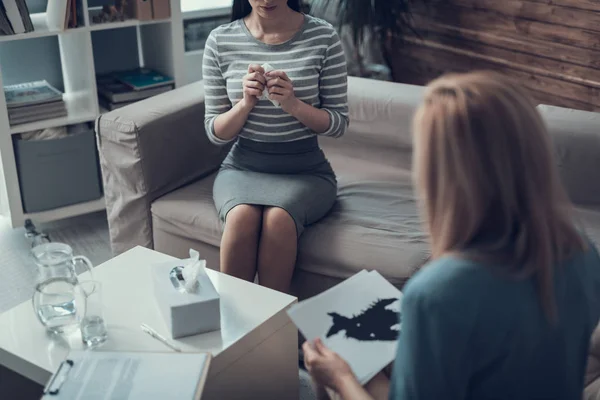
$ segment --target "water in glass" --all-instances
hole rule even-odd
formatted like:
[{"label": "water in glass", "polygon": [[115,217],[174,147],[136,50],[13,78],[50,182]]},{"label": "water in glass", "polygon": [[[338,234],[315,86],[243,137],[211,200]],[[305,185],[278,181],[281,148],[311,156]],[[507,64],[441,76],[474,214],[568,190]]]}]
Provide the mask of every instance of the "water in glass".
[{"label": "water in glass", "polygon": [[[60,243],[44,243],[34,247],[31,251],[34,260],[38,267],[37,283],[32,301],[35,313],[42,324],[50,331],[54,333],[62,333],[75,328],[83,316],[83,301],[76,301],[76,288],[78,284],[78,273],[86,271],[91,275],[92,263],[84,256],[73,256],[73,252],[70,246]],[[78,271],[76,267],[80,265],[84,267]]]},{"label": "water in glass", "polygon": [[50,331],[54,333],[61,333],[76,330],[79,318],[75,293],[75,284],[72,279],[56,278],[52,278],[37,285],[33,300],[34,304],[34,308],[41,323]]},{"label": "water in glass", "polygon": [[99,316],[85,316],[81,322],[80,326],[82,337],[83,342],[88,346],[96,346],[100,344],[105,342],[107,338],[107,331],[105,322],[103,318]]},{"label": "water in glass", "polygon": [[103,315],[102,290],[102,283],[95,281],[80,281],[78,288],[78,293],[81,293],[85,299],[85,315],[80,325],[82,340],[88,346],[97,346],[103,343],[107,340],[107,330]]}]

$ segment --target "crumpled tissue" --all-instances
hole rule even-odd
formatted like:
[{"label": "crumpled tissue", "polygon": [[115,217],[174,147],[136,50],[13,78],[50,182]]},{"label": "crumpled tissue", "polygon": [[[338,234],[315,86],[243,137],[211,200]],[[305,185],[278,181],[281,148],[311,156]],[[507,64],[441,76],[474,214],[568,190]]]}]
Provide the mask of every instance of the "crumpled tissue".
[{"label": "crumpled tissue", "polygon": [[[269,96],[268,89],[267,87],[263,90],[263,94],[261,98],[261,99],[265,100],[266,99],[270,100],[274,106],[279,107],[280,107],[280,105],[278,101],[270,99]],[[262,67],[266,73],[273,71],[275,68],[269,64],[267,63],[266,63],[262,65]]]},{"label": "crumpled tissue", "polygon": [[182,271],[182,275],[184,279],[184,285],[186,292],[191,293],[196,292],[200,286],[199,281],[199,277],[207,272],[205,271],[206,265],[206,260],[200,260],[200,254],[197,250],[190,249],[190,258],[186,262]]}]

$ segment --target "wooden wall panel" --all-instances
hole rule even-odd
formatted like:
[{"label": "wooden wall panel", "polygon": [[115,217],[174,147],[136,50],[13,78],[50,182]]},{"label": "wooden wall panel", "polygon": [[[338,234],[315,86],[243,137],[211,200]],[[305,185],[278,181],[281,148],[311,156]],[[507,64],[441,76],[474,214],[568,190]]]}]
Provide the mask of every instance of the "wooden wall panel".
[{"label": "wooden wall panel", "polygon": [[431,3],[429,7],[415,10],[414,23],[421,37],[409,36],[404,43],[390,47],[390,52],[395,80],[407,83],[424,84],[446,72],[461,72],[479,69],[491,69],[503,72],[521,81],[541,103],[594,111],[600,111],[600,0],[442,0]]}]

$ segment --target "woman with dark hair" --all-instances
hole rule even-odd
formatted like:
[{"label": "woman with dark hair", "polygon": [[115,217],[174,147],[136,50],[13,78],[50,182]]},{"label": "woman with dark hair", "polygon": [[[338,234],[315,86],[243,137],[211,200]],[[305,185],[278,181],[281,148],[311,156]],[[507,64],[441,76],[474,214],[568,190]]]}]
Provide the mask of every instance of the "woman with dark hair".
[{"label": "woman with dark hair", "polygon": [[297,244],[304,227],[324,218],[336,201],[337,185],[335,174],[319,146],[317,136],[341,137],[348,124],[346,60],[338,35],[328,22],[300,13],[300,0],[235,0],[232,11],[232,22],[217,28],[210,34],[205,47],[203,66],[206,111],[205,127],[210,140],[217,145],[225,145],[235,141],[216,178],[214,186],[215,204],[224,226],[221,248],[221,271],[252,282],[258,272],[259,284],[281,291],[288,292],[297,254]]},{"label": "woman with dark hair", "polygon": [[[234,0],[232,8],[232,22],[245,18],[251,14],[253,8],[249,0]],[[288,7],[292,10],[299,13],[301,12],[301,0],[288,0],[287,3]],[[275,3],[271,1],[267,3]]]}]

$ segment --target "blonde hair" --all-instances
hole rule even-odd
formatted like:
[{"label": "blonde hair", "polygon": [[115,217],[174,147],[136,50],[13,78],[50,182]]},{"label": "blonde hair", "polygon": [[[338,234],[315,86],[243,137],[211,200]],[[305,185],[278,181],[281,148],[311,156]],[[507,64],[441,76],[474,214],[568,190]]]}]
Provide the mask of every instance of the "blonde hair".
[{"label": "blonde hair", "polygon": [[500,75],[489,72],[476,72],[466,74],[446,75],[430,83],[426,91],[424,102],[416,113],[414,123],[414,171],[415,185],[430,236],[433,259],[453,252],[468,257],[480,257],[492,263],[506,266],[513,275],[534,276],[541,304],[547,317],[554,321],[556,316],[553,270],[554,265],[574,251],[584,249],[584,244],[571,219],[569,202],[560,182],[553,157],[549,135],[534,102],[519,85]]}]

